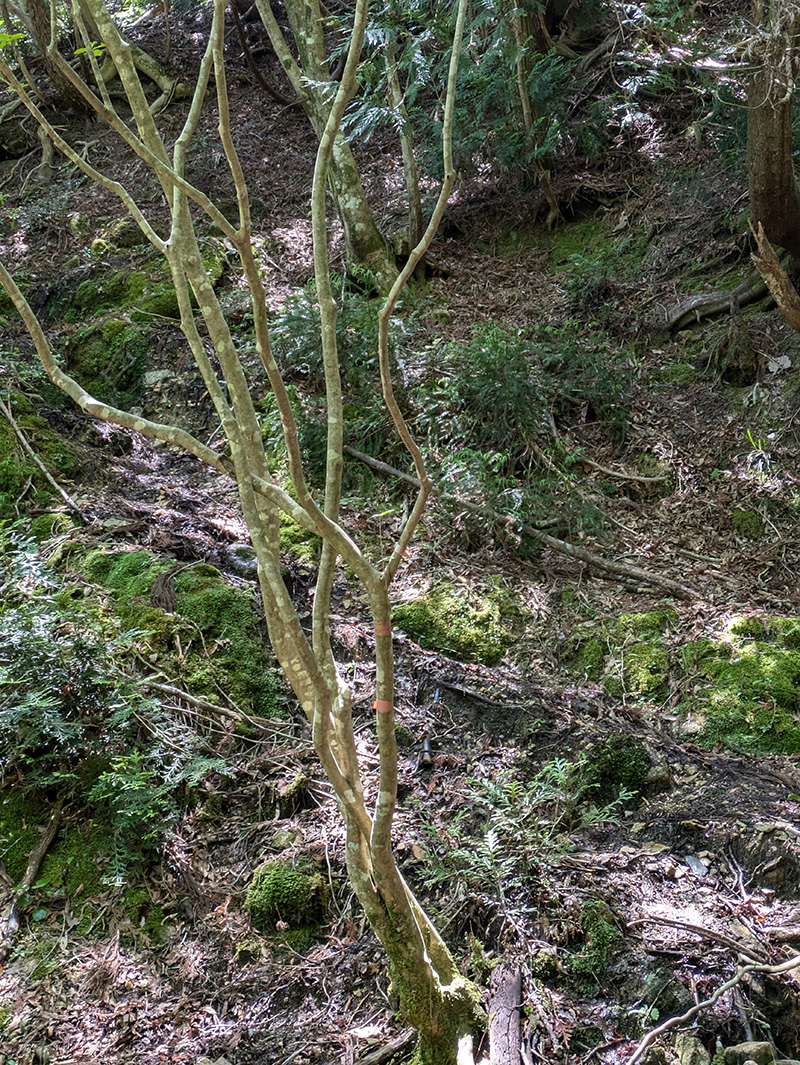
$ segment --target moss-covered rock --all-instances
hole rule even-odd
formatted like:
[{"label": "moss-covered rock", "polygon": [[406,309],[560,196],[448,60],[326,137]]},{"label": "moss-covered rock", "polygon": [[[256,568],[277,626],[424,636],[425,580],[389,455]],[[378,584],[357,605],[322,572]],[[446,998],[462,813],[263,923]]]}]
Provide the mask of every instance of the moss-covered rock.
[{"label": "moss-covered rock", "polygon": [[280,551],[301,563],[312,565],[316,563],[319,553],[321,542],[319,537],[305,529],[292,519],[281,513],[280,522]]},{"label": "moss-covered rock", "polygon": [[465,588],[458,588],[443,581],[429,593],[413,602],[395,607],[392,614],[394,624],[419,643],[423,647],[454,655],[469,661],[492,665],[499,663],[514,640],[514,636],[502,623],[500,608],[495,598],[470,595]]},{"label": "moss-covered rock", "polygon": [[[87,554],[79,565],[86,577],[114,591],[117,611],[129,627],[146,632],[152,651],[168,659],[171,671],[185,683],[189,691],[214,703],[229,697],[242,709],[265,717],[279,714],[277,677],[271,663],[252,595],[225,582],[216,568],[202,563],[180,568],[171,561],[142,550],[107,552],[96,550]],[[160,582],[167,599],[175,598],[171,610],[163,607],[164,597],[155,593]]]},{"label": "moss-covered rock", "polygon": [[602,624],[599,635],[584,636],[576,654],[575,643],[564,643],[564,654],[570,668],[593,680],[600,680],[609,693],[617,696],[634,695],[645,697],[658,697],[665,694],[669,674],[670,656],[664,645],[664,636],[678,624],[678,613],[671,608],[664,608],[646,612],[622,614],[616,620]]},{"label": "moss-covered rock", "polygon": [[89,392],[101,401],[117,406],[128,407],[138,402],[143,394],[143,376],[146,370],[149,345],[148,335],[138,327],[117,318],[111,318],[99,325],[83,326],[71,335],[65,347],[68,371]]},{"label": "moss-covered rock", "polygon": [[617,799],[623,789],[635,796],[640,795],[646,786],[652,762],[650,755],[643,743],[631,736],[618,735],[607,738],[604,742],[593,747],[588,754],[584,772],[584,783],[588,786],[590,799],[599,804],[606,804]]},{"label": "moss-covered rock", "polygon": [[299,941],[303,933],[311,941],[326,913],[326,896],[325,881],[321,874],[308,866],[295,866],[278,858],[266,862],[256,870],[248,887],[244,909],[249,913],[255,928],[268,934],[276,932],[280,926],[281,931],[301,934],[293,936],[292,945]]},{"label": "moss-covered rock", "polygon": [[709,746],[718,742],[753,751],[797,753],[800,747],[800,617],[752,616],[733,620],[719,641],[698,640],[682,649],[682,660],[691,681],[680,704],[685,730],[691,732],[699,742]]},{"label": "moss-covered rock", "polygon": [[55,536],[67,533],[75,529],[77,524],[76,519],[71,515],[60,511],[38,515],[30,522],[30,532],[35,539],[40,542]]}]

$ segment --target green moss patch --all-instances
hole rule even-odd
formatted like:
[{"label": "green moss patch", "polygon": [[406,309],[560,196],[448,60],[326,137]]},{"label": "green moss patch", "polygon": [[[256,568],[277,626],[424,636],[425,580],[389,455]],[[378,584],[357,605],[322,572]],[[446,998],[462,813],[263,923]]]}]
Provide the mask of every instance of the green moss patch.
[{"label": "green moss patch", "polygon": [[669,697],[678,705],[682,732],[709,748],[717,743],[761,753],[800,753],[800,617],[754,616],[734,618],[718,637],[704,636],[674,648],[664,640],[677,623],[677,613],[668,609],[639,614],[627,614],[603,626],[599,635],[589,636],[577,650],[572,646],[572,669],[601,682],[609,693],[661,701]]},{"label": "green moss patch", "polygon": [[609,693],[617,696],[630,695],[655,698],[666,694],[670,664],[670,655],[664,645],[664,636],[677,625],[678,613],[669,607],[646,612],[623,614],[613,622],[602,625],[599,635],[593,635],[583,643],[574,662],[575,669],[591,679],[600,680]]},{"label": "green moss patch", "polygon": [[636,737],[619,735],[610,737],[589,752],[584,771],[584,782],[590,789],[590,799],[601,804],[606,804],[618,799],[623,789],[634,796],[639,796],[645,787],[652,762],[646,747]]},{"label": "green moss patch", "polygon": [[66,345],[67,369],[87,391],[103,402],[122,407],[132,406],[140,400],[143,392],[143,376],[146,370],[149,345],[148,335],[139,327],[119,318],[109,318],[100,325],[82,326],[71,335]]},{"label": "green moss patch", "polygon": [[319,537],[305,529],[292,519],[281,513],[280,522],[280,551],[302,563],[312,565],[316,563],[319,553],[321,542]]},{"label": "green moss patch", "polygon": [[618,927],[613,913],[605,902],[597,900],[585,905],[582,914],[582,925],[585,944],[583,949],[571,955],[567,960],[567,967],[570,973],[575,975],[581,981],[600,981],[606,973],[613,952],[622,943],[622,935]]},{"label": "green moss patch", "polygon": [[427,595],[410,603],[395,607],[392,614],[394,624],[423,647],[453,655],[469,661],[492,665],[499,663],[514,640],[514,636],[502,623],[500,608],[495,598],[470,595],[465,588],[458,588],[443,581]]},{"label": "green moss patch", "polygon": [[264,717],[279,714],[277,677],[271,662],[252,594],[227,584],[215,567],[201,563],[181,568],[144,550],[108,552],[97,550],[86,555],[80,567],[88,578],[114,591],[117,611],[128,626],[143,631],[152,651],[168,661],[170,674],[180,678],[190,692],[217,704],[229,696],[241,709]]},{"label": "green moss patch", "polygon": [[731,519],[734,531],[740,536],[755,541],[763,538],[765,531],[764,519],[756,512],[744,509],[734,509]]},{"label": "green moss patch", "polygon": [[306,865],[295,866],[283,860],[269,860],[256,870],[248,887],[244,908],[250,915],[254,927],[265,934],[274,934],[280,930],[291,946],[300,949],[314,940],[326,911],[326,895],[325,882],[321,874]]},{"label": "green moss patch", "polygon": [[[0,419],[0,517],[11,512],[16,505],[45,505],[53,494],[53,489],[39,467],[23,449],[13,428],[5,419]],[[29,400],[17,392],[10,397],[11,410],[19,427],[29,444],[43,464],[59,482],[71,480],[79,474],[81,467],[80,459],[68,442],[52,429],[45,418],[35,413]]]},{"label": "green moss patch", "polygon": [[718,641],[700,640],[686,646],[681,654],[687,673],[687,691],[679,707],[688,728],[703,745],[711,746],[718,742],[753,751],[800,753],[800,618],[764,616],[736,619]]},{"label": "green moss patch", "polygon": [[131,888],[125,894],[123,901],[123,910],[132,924],[142,930],[149,941],[155,945],[159,945],[165,942],[167,937],[164,924],[165,916],[164,910],[153,901],[149,893],[142,888]]}]

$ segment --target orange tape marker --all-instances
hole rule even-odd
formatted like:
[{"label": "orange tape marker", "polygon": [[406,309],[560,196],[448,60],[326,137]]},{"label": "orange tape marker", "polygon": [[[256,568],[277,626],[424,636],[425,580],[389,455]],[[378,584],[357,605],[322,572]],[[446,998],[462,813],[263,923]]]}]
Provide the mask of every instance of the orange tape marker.
[{"label": "orange tape marker", "polygon": [[394,709],[393,701],[387,700],[375,700],[373,708],[379,713],[391,713]]}]

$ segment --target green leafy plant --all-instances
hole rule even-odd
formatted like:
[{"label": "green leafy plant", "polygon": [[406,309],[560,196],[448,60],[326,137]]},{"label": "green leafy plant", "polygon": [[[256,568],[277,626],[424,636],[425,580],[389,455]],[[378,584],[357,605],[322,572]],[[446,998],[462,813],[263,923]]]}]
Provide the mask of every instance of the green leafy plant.
[{"label": "green leafy plant", "polygon": [[196,735],[153,700],[144,697],[137,689],[125,657],[136,633],[121,633],[104,615],[77,608],[61,595],[59,585],[37,556],[34,545],[22,539],[16,530],[6,528],[0,564],[5,581],[3,605],[0,609],[0,756],[4,780],[13,779],[32,793],[50,795],[67,804],[86,804],[88,814],[109,824],[109,844],[114,856],[108,879],[119,880],[154,847],[177,814],[179,794],[197,785],[208,771],[229,773],[222,759],[202,753]]},{"label": "green leafy plant", "polygon": [[586,759],[582,756],[572,761],[560,758],[544,765],[531,782],[524,782],[507,770],[493,779],[468,779],[461,806],[445,835],[431,825],[427,826],[428,859],[422,876],[428,885],[447,883],[453,903],[460,907],[467,899],[475,903],[488,923],[498,917],[521,933],[522,924],[533,911],[532,887],[553,861],[573,847],[567,834],[579,827],[602,823],[615,823],[620,808],[628,796],[624,791],[619,797],[597,809],[591,802],[595,786],[585,778]]}]

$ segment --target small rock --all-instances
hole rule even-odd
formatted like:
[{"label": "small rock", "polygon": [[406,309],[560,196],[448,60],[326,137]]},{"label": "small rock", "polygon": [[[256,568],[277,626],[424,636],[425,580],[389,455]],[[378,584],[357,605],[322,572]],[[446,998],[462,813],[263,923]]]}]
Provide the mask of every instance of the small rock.
[{"label": "small rock", "polygon": [[687,1033],[679,1033],[674,1037],[673,1045],[677,1053],[680,1065],[710,1065],[711,1057],[702,1043],[697,1037]]},{"label": "small rock", "polygon": [[776,1058],[776,1053],[772,1044],[767,1042],[748,1041],[724,1049],[724,1065],[745,1065],[749,1060],[758,1065],[773,1065]]},{"label": "small rock", "polygon": [[686,863],[695,874],[699,876],[705,876],[708,872],[708,866],[704,861],[693,855],[687,855],[685,858]]},{"label": "small rock", "polygon": [[663,763],[652,766],[647,773],[647,783],[655,790],[671,790],[672,786],[671,774],[667,765]]},{"label": "small rock", "polygon": [[230,545],[227,551],[231,568],[240,576],[253,579],[257,578],[258,567],[256,553],[251,545],[244,543],[237,543]]}]

